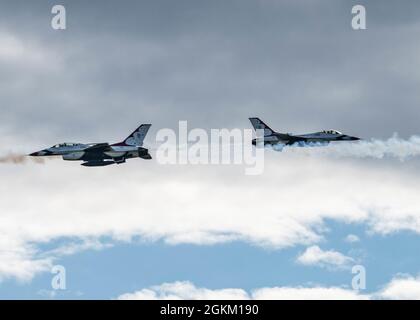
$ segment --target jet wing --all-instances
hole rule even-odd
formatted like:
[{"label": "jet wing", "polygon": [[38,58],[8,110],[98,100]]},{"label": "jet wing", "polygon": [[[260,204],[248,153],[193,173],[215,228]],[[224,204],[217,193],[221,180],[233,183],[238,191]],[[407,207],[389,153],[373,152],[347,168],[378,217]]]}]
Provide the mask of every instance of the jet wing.
[{"label": "jet wing", "polygon": [[111,150],[111,146],[107,143],[99,143],[91,145],[85,149],[84,150],[84,151],[93,152],[104,152],[109,151]]},{"label": "jet wing", "polygon": [[304,137],[299,136],[295,136],[287,134],[289,135],[286,136],[288,136],[286,145],[292,145],[299,142],[306,142],[308,139]]}]

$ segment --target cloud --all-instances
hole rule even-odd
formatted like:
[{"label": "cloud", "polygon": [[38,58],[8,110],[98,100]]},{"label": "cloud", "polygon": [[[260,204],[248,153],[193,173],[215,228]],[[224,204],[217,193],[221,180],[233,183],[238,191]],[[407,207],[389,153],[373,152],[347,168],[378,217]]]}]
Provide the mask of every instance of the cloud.
[{"label": "cloud", "polygon": [[97,251],[102,250],[113,247],[113,243],[104,243],[97,239],[82,239],[79,241],[67,242],[63,245],[48,251],[43,252],[42,255],[47,256],[51,256],[58,257],[68,255],[72,255],[84,251],[89,250],[93,250]]},{"label": "cloud", "polygon": [[[44,5],[29,2],[22,11],[17,3],[7,3],[0,14],[0,40],[4,45],[0,62],[7,71],[0,75],[1,88],[2,122],[10,125],[15,135],[19,135],[23,122],[37,136],[48,138],[51,132],[58,136],[64,133],[76,136],[116,133],[115,119],[129,126],[132,120],[146,117],[165,126],[173,126],[173,119],[190,119],[199,126],[216,125],[230,126],[245,125],[247,117],[256,111],[286,131],[300,131],[333,127],[366,137],[387,136],[396,130],[405,136],[416,133],[419,99],[417,92],[420,75],[415,65],[419,65],[419,48],[415,41],[420,25],[409,13],[418,11],[418,4],[406,4],[397,9],[370,4],[370,10],[379,13],[369,20],[372,27],[362,35],[348,27],[351,15],[344,0],[331,4],[317,2],[312,5],[270,1],[264,2],[242,1],[240,13],[235,2],[212,1],[205,5],[183,0],[173,4],[159,0],[152,2],[127,1],[131,12],[122,11],[124,6],[104,5],[99,1],[65,3],[72,22],[66,32],[55,32],[47,22],[49,13]],[[356,48],[365,47],[364,55],[356,54]],[[398,106],[398,122],[394,122],[395,106]],[[93,32],[91,18],[98,14]],[[94,127],[91,118],[98,120]]]},{"label": "cloud", "polygon": [[305,252],[298,256],[296,260],[300,264],[308,266],[317,266],[332,269],[339,269],[348,268],[354,262],[353,258],[346,256],[339,252],[331,250],[324,251],[317,246],[311,246],[305,250]]},{"label": "cloud", "polygon": [[0,30],[0,41],[2,45],[0,48],[0,65],[7,64],[9,68],[14,68],[17,70],[21,71],[24,66],[26,71],[39,72],[43,73],[55,70],[55,68],[60,64],[59,56],[55,55],[44,46],[37,42],[32,40],[24,39],[15,33]]},{"label": "cloud", "polygon": [[[10,245],[0,245],[0,251],[22,252],[22,257],[35,263],[40,259],[53,259],[59,255],[52,251],[50,256],[43,255],[38,249],[40,245],[60,238],[70,243],[78,239],[99,239],[107,236],[111,242],[126,241],[138,236],[145,241],[163,241],[170,245],[186,243],[200,245],[241,241],[273,249],[280,249],[297,245],[314,246],[325,237],[324,223],[327,219],[338,222],[362,224],[369,232],[383,234],[407,230],[420,233],[420,203],[418,192],[420,186],[418,175],[405,172],[400,168],[382,163],[372,167],[369,163],[337,161],[321,156],[308,157],[304,155],[291,153],[267,153],[264,175],[258,176],[245,176],[242,166],[166,166],[134,159],[123,166],[87,169],[74,162],[51,161],[42,166],[31,164],[24,166],[2,165],[0,171],[3,182],[0,186],[1,233],[11,241]],[[14,269],[12,259],[2,259],[4,275],[21,278],[23,273]],[[350,261],[344,257],[326,252],[327,257],[316,261],[332,265]],[[27,268],[27,272],[33,275],[46,269],[40,268]],[[319,250],[314,253],[326,254]],[[387,180],[382,185],[377,182]],[[23,193],[26,201],[21,201]]]},{"label": "cloud", "polygon": [[159,286],[155,286],[132,293],[124,294],[118,297],[118,299],[125,300],[167,300],[172,299],[195,300],[213,300],[217,299],[224,300],[240,300],[249,299],[248,293],[241,289],[228,289],[212,290],[204,288],[198,288],[190,282],[183,282],[165,283]]},{"label": "cloud", "polygon": [[215,289],[199,288],[189,281],[166,283],[161,285],[143,289],[132,293],[121,294],[117,299],[126,300],[160,300],[171,299],[194,300],[201,300],[205,299],[212,300],[247,300],[251,299],[260,300],[313,300],[317,299],[322,300],[354,300],[359,299],[366,300],[370,296],[362,294],[352,290],[336,287],[277,287],[256,289],[249,292],[242,289]]},{"label": "cloud", "polygon": [[14,237],[9,237],[3,234],[0,237],[0,282],[10,278],[18,279],[21,282],[29,282],[37,273],[44,272],[51,270],[53,259],[50,257],[38,258],[36,257],[38,250],[33,246],[25,242],[21,242]]},{"label": "cloud", "polygon": [[16,38],[9,34],[1,33],[0,34],[0,40],[2,43],[2,45],[0,49],[0,59],[3,59],[9,61],[18,57],[22,56],[24,53],[24,47],[23,43]]},{"label": "cloud", "polygon": [[169,283],[165,283],[147,288],[131,293],[126,293],[121,295],[116,299],[129,300],[158,300],[171,299],[194,300],[219,300],[229,299],[238,300],[246,299],[265,300],[356,300],[379,299],[386,299],[395,300],[399,299],[410,300],[420,300],[420,277],[400,276],[394,278],[380,290],[372,293],[364,293],[342,287],[304,286],[292,287],[288,286],[280,287],[267,287],[254,289],[249,292],[245,290],[236,288],[220,289],[213,289],[201,288],[188,281],[180,281]]},{"label": "cloud", "polygon": [[420,300],[420,276],[416,277],[411,276],[407,275],[405,276],[400,276],[396,277],[389,283],[379,292],[377,294],[378,298],[386,299],[403,300]]},{"label": "cloud", "polygon": [[351,234],[350,234],[346,236],[344,240],[345,241],[349,243],[355,243],[360,241],[360,239],[357,235]]}]

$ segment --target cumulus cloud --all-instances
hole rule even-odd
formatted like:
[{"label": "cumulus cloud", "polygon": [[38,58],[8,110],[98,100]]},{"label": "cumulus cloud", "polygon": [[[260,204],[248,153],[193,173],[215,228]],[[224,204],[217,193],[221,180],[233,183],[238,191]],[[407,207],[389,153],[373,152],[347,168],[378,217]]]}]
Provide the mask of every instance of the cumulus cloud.
[{"label": "cumulus cloud", "polygon": [[332,269],[337,268],[348,268],[354,262],[353,258],[346,256],[339,252],[333,250],[329,250],[323,251],[320,247],[315,245],[308,248],[302,254],[297,257],[296,261],[302,265],[323,267]]},{"label": "cumulus cloud", "polygon": [[236,288],[220,289],[212,289],[197,287],[192,282],[186,281],[180,281],[169,283],[165,283],[147,288],[131,293],[126,293],[121,295],[116,299],[129,300],[163,300],[167,299],[200,300],[204,299],[215,300],[233,299],[236,300],[249,299],[262,300],[356,300],[379,299],[386,299],[395,300],[399,299],[410,300],[420,300],[420,277],[413,277],[409,275],[395,277],[380,290],[372,293],[365,293],[343,287],[308,286],[288,287],[290,286],[278,287],[267,287],[254,289],[250,291]]},{"label": "cumulus cloud", "polygon": [[[24,261],[36,261],[47,258],[35,249],[40,245],[61,238],[97,239],[108,236],[114,241],[129,241],[135,236],[147,241],[163,241],[171,245],[186,243],[201,245],[239,241],[275,249],[300,245],[313,246],[325,237],[325,219],[341,222],[364,224],[370,232],[383,234],[405,230],[420,232],[420,201],[418,197],[419,181],[417,175],[407,174],[386,165],[374,168],[365,163],[336,161],[320,156],[308,157],[293,153],[277,154],[272,153],[267,155],[264,175],[252,177],[243,175],[243,167],[229,166],[164,166],[151,162],[133,160],[122,166],[87,169],[74,162],[52,161],[43,166],[32,164],[25,166],[2,165],[0,171],[3,182],[0,186],[1,233],[11,241],[11,245],[0,246],[3,251],[16,250],[25,254],[17,256]],[[327,257],[316,261],[332,265],[348,262],[349,258],[332,253],[326,253],[315,247],[308,251],[322,254]],[[14,271],[12,259],[1,259],[8,275],[20,278],[22,273]],[[43,268],[27,268],[32,275],[41,272]],[[66,252],[73,252],[72,248],[66,248]],[[35,250],[28,250],[29,243]],[[26,201],[20,201],[22,193]],[[377,182],[387,180],[386,184]],[[52,257],[58,256],[53,252]]]},{"label": "cumulus cloud", "polygon": [[21,282],[29,282],[34,276],[34,275],[40,272],[45,272],[51,270],[51,268],[53,261],[52,257],[36,257],[38,250],[33,246],[21,240],[16,239],[16,237],[12,237],[2,234],[0,237],[0,282],[7,279],[12,278],[18,279]]},{"label": "cumulus cloud", "polygon": [[172,299],[193,300],[213,300],[217,299],[224,300],[240,300],[249,299],[248,293],[241,289],[227,289],[213,290],[205,288],[199,288],[190,282],[186,281],[182,282],[166,283],[148,288],[132,293],[124,294],[118,297],[118,299],[125,300],[168,300]]},{"label": "cumulus cloud", "polygon": [[132,293],[121,294],[117,299],[126,300],[163,300],[168,299],[199,300],[205,299],[214,300],[223,300],[227,299],[240,300],[246,299],[265,300],[354,300],[359,299],[364,300],[369,298],[369,295],[360,294],[356,291],[351,290],[338,287],[276,287],[255,289],[250,292],[240,289],[210,289],[197,287],[192,283],[188,281],[181,282],[165,283],[161,285],[143,289]]},{"label": "cumulus cloud", "polygon": [[389,283],[379,292],[377,293],[377,297],[383,299],[406,300],[420,300],[420,276],[414,277],[409,275],[401,276],[396,277]]}]

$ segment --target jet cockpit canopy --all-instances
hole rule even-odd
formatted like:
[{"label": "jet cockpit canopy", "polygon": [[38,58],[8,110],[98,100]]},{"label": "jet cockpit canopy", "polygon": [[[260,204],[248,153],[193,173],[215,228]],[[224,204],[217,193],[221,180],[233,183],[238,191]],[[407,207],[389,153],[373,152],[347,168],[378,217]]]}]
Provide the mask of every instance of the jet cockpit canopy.
[{"label": "jet cockpit canopy", "polygon": [[336,135],[341,135],[342,133],[336,130],[324,130],[323,133],[331,134]]},{"label": "jet cockpit canopy", "polygon": [[57,144],[52,147],[54,148],[68,147],[72,147],[82,145],[79,143],[60,143],[62,144]]}]

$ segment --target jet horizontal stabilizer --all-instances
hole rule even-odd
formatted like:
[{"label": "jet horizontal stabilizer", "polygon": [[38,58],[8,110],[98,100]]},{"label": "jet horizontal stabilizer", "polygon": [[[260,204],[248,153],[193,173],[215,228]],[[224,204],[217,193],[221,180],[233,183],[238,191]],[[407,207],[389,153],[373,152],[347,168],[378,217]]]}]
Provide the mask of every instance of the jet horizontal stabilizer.
[{"label": "jet horizontal stabilizer", "polygon": [[138,149],[138,154],[140,158],[148,160],[152,159],[151,155],[149,154],[148,149],[140,147]]},{"label": "jet horizontal stabilizer", "polygon": [[152,157],[148,152],[147,154],[141,155],[138,156],[143,159],[150,160],[152,159]]}]

